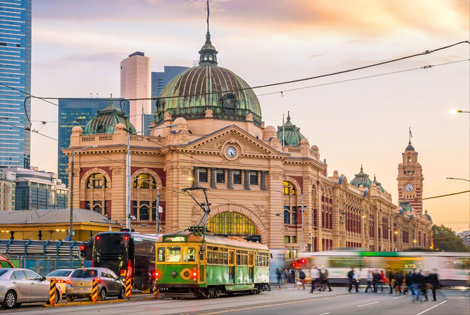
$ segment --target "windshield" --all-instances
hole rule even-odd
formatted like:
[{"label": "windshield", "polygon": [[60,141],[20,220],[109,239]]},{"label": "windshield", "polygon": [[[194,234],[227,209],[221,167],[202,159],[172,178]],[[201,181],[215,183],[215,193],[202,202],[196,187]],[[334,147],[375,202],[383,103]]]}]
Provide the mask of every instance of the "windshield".
[{"label": "windshield", "polygon": [[65,277],[69,276],[72,271],[70,270],[55,270],[48,274],[47,277]]},{"label": "windshield", "polygon": [[97,277],[98,275],[98,274],[97,270],[93,269],[88,269],[82,270],[84,269],[77,269],[79,270],[75,270],[72,274],[71,277],[78,278],[88,278]]},{"label": "windshield", "polygon": [[0,276],[1,276],[7,272],[9,270],[4,269],[0,269]]}]

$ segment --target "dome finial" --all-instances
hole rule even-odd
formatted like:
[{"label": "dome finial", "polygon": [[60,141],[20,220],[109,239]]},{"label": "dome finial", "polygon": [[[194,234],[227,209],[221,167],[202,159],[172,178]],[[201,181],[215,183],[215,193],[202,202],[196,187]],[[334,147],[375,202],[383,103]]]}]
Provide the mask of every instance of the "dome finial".
[{"label": "dome finial", "polygon": [[361,164],[360,172],[363,172],[363,165]]},{"label": "dome finial", "polygon": [[206,40],[204,45],[199,52],[200,56],[199,65],[211,65],[215,66],[217,65],[217,61],[216,54],[218,53],[215,48],[212,44],[211,41],[211,37],[209,27],[209,17],[210,15],[209,0],[207,0],[206,8],[207,12],[207,25]]}]

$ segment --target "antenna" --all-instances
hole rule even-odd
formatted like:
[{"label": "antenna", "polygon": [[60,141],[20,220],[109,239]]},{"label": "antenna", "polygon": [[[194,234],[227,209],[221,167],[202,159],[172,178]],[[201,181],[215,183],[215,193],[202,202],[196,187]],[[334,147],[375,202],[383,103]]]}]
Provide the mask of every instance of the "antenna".
[{"label": "antenna", "polygon": [[207,34],[209,34],[209,19],[210,13],[209,0],[207,0],[206,8],[207,10]]}]

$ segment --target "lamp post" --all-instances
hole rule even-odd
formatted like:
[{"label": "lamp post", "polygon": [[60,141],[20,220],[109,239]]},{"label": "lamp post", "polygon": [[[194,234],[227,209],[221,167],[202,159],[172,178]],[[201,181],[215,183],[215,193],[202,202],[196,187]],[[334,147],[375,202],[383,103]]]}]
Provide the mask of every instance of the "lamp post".
[{"label": "lamp post", "polygon": [[69,186],[70,188],[70,222],[68,239],[71,241],[73,240],[73,194],[74,178],[74,159],[75,155],[86,149],[93,148],[97,146],[95,145],[91,145],[93,146],[88,146],[75,150],[71,151],[71,158],[72,156],[71,163],[71,175],[70,177],[71,181]]}]

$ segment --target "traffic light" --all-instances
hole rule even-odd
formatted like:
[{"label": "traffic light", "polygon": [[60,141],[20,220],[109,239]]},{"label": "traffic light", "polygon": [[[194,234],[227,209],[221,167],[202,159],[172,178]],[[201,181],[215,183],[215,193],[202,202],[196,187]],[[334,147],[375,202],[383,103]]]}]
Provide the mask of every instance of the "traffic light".
[{"label": "traffic light", "polygon": [[79,255],[80,259],[85,259],[86,257],[86,246],[85,244],[81,244],[79,247]]}]

